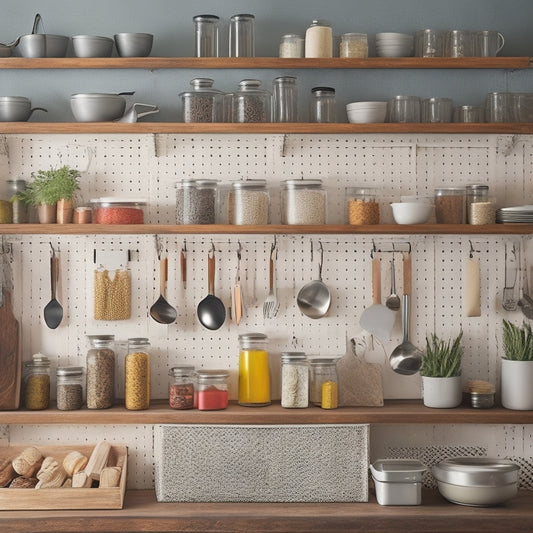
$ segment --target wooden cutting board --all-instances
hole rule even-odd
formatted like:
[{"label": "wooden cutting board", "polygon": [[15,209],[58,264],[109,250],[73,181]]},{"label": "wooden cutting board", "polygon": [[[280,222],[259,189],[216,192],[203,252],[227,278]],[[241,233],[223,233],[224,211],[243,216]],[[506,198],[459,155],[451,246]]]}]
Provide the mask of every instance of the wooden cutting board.
[{"label": "wooden cutting board", "polygon": [[21,350],[20,328],[18,322],[13,314],[10,291],[4,289],[3,294],[4,302],[0,310],[0,410],[15,410],[19,408],[20,398],[22,357]]}]

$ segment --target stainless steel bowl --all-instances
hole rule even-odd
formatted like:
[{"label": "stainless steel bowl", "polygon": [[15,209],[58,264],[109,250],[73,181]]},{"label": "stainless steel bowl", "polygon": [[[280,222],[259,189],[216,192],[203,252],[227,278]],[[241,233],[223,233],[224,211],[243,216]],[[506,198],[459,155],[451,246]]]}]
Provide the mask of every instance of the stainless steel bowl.
[{"label": "stainless steel bowl", "polygon": [[124,113],[126,105],[126,99],[119,94],[101,93],[79,93],[71,96],[70,103],[72,112],[75,118],[79,122],[95,122],[112,121],[121,118]]},{"label": "stainless steel bowl", "polygon": [[69,41],[69,37],[61,35],[45,34],[46,46],[46,57],[51,58],[66,57],[67,51]]},{"label": "stainless steel bowl", "polygon": [[503,459],[494,459],[482,457],[460,457],[443,461],[432,467],[432,472],[438,483],[440,493],[448,500],[454,503],[471,506],[489,506],[501,504],[516,495],[518,488],[518,482],[519,466],[511,461]]},{"label": "stainless steel bowl", "polygon": [[112,54],[114,41],[112,38],[99,36],[87,35],[76,35],[72,37],[73,51],[75,56],[80,58],[97,57],[110,57]]},{"label": "stainless steel bowl", "polygon": [[27,121],[35,110],[39,110],[46,111],[46,109],[40,108],[31,108],[31,102],[28,98],[20,96],[0,96],[0,122],[20,122]]},{"label": "stainless steel bowl", "polygon": [[153,43],[153,35],[146,33],[119,33],[114,35],[116,45],[119,56],[124,57],[145,57],[150,55]]},{"label": "stainless steel bowl", "polygon": [[17,46],[17,50],[22,57],[31,58],[38,58],[47,57],[51,58],[58,57],[65,57],[66,55],[69,41],[69,37],[60,35],[46,34],[36,34],[22,35]]}]

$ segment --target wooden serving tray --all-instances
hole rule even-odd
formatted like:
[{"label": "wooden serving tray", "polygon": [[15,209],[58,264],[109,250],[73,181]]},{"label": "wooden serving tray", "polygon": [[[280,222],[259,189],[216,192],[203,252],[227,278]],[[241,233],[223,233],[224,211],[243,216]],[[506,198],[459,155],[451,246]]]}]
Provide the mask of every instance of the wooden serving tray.
[{"label": "wooden serving tray", "polygon": [[[46,510],[91,509],[121,509],[123,505],[126,487],[127,467],[127,447],[123,445],[112,445],[108,460],[108,466],[116,466],[120,459],[122,463],[122,469],[119,487],[107,488],[54,488],[36,489],[32,488],[20,489],[0,488],[0,510]],[[93,450],[94,446],[75,445],[68,446],[46,446],[34,445],[45,456],[52,456],[60,463],[69,452],[76,450],[89,457]],[[7,447],[0,447],[0,458],[13,458],[30,445],[25,446]]]}]

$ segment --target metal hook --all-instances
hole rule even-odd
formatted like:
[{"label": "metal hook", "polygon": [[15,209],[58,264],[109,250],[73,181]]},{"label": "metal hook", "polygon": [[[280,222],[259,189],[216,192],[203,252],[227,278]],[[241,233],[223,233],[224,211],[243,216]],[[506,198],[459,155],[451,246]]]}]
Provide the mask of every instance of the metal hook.
[{"label": "metal hook", "polygon": [[158,259],[159,260],[161,260],[162,252],[163,252],[162,243],[160,237],[156,233],[155,238],[156,248]]},{"label": "metal hook", "polygon": [[240,240],[238,240],[237,256],[239,261],[241,260],[242,254],[242,246]]},{"label": "metal hook", "polygon": [[473,258],[473,254],[475,253],[479,253],[479,250],[475,250],[473,246],[473,244],[471,240],[469,240],[470,248],[469,256],[471,260]]}]

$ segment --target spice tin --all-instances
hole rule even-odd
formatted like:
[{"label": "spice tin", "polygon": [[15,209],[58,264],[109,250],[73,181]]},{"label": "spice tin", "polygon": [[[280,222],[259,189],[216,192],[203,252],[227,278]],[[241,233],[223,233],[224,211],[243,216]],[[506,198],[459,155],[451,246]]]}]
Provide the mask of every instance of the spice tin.
[{"label": "spice tin", "polygon": [[176,183],[177,224],[214,224],[216,219],[217,181],[213,180],[196,180],[190,179]]},{"label": "spice tin", "polygon": [[265,406],[271,404],[270,376],[268,352],[266,350],[267,336],[261,333],[249,333],[239,335],[240,352],[239,357],[239,388],[238,401],[240,405],[247,406]]},{"label": "spice tin", "polygon": [[181,410],[197,407],[196,386],[197,378],[194,365],[180,365],[170,369],[169,374],[169,406],[174,409]]},{"label": "spice tin", "polygon": [[198,370],[197,373],[197,398],[199,410],[218,410],[225,409],[228,405],[228,384],[229,372],[222,370]]},{"label": "spice tin", "polygon": [[42,354],[38,353],[33,355],[31,361],[25,363],[24,380],[24,404],[27,410],[42,410],[48,408],[50,401],[50,360]]},{"label": "spice tin", "polygon": [[93,223],[98,224],[144,224],[144,209],[146,205],[146,201],[141,199],[124,199],[108,197],[104,198],[90,199],[93,211]]},{"label": "spice tin", "polygon": [[306,354],[302,352],[283,352],[281,355],[281,406],[285,408],[304,408],[308,407],[309,399],[309,369]]},{"label": "spice tin", "polygon": [[233,182],[231,189],[228,193],[228,220],[230,224],[241,225],[267,225],[270,221],[270,198],[269,193],[266,187],[266,180],[260,179],[254,180],[245,180]]},{"label": "spice tin", "polygon": [[282,224],[295,225],[318,225],[326,223],[326,192],[322,186],[322,181],[319,179],[307,179],[303,180],[287,180],[281,183],[282,191],[281,203],[282,205]]},{"label": "spice tin", "polygon": [[88,335],[91,346],[86,357],[86,398],[87,408],[92,409],[105,409],[111,407],[114,402],[115,372],[115,353],[113,349],[114,335]]},{"label": "spice tin", "polygon": [[150,345],[147,338],[130,338],[128,341],[128,354],[125,361],[125,408],[131,410],[141,410],[148,409],[150,404],[150,357],[148,350]]},{"label": "spice tin", "polygon": [[57,408],[60,410],[76,410],[81,409],[83,402],[83,367],[72,367],[60,367],[56,369],[57,385]]}]

